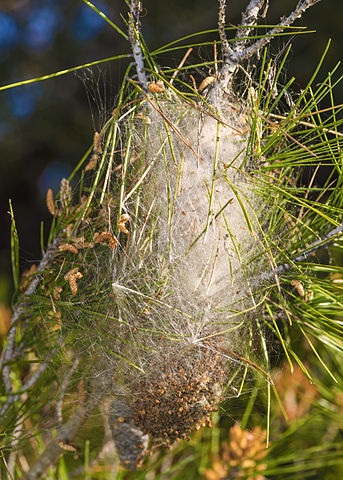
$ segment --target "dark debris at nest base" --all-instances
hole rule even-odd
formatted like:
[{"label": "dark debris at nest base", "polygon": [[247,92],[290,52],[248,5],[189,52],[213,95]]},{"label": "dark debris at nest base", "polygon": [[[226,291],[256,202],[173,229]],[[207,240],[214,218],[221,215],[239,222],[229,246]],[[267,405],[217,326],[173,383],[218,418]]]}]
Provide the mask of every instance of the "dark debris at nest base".
[{"label": "dark debris at nest base", "polygon": [[210,421],[210,414],[215,411],[221,398],[222,386],[225,378],[224,369],[224,361],[219,355],[207,350],[199,358],[192,362],[188,357],[171,359],[162,371],[155,372],[155,379],[151,374],[147,380],[142,380],[134,385],[132,389],[133,393],[131,403],[135,423],[145,434],[149,434],[154,440],[162,441],[170,445],[178,439],[187,439],[192,430],[200,428]]}]

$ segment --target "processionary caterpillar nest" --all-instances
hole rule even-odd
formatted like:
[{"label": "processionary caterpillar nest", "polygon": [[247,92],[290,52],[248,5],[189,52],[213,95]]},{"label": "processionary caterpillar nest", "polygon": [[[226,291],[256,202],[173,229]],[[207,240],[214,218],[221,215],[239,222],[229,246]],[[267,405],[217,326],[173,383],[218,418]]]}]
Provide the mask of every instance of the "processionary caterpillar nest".
[{"label": "processionary caterpillar nest", "polygon": [[[149,351],[136,349],[136,355],[128,346],[124,350],[145,373],[125,368],[125,382],[119,393],[126,392],[136,425],[156,440],[171,443],[178,438],[186,438],[195,427],[204,423],[221,399],[227,375],[227,361],[219,351],[227,349],[241,351],[250,311],[255,310],[258,299],[253,292],[256,286],[253,280],[266,265],[266,258],[261,247],[259,222],[263,215],[263,202],[253,188],[254,177],[246,177],[253,167],[245,155],[249,130],[249,116],[239,112],[239,106],[224,102],[207,112],[189,105],[178,99],[172,91],[165,89],[162,94],[149,99],[148,106],[144,103],[144,118],[149,118],[149,122],[143,122],[140,108],[127,124],[127,130],[135,135],[129,143],[134,152],[141,152],[133,167],[134,172],[139,167],[139,174],[123,199],[123,208],[138,227],[128,250],[129,259],[125,264],[125,271],[116,270],[117,279],[113,284],[114,299],[119,303],[125,300],[125,318],[135,325],[134,340]],[[129,263],[138,272],[141,279],[137,282],[129,271]],[[136,313],[128,314],[133,302],[137,302]],[[148,336],[147,330],[160,333]],[[144,328],[144,333],[139,333],[139,327]],[[129,167],[125,175],[130,178]],[[134,207],[139,197],[139,207]]]},{"label": "processionary caterpillar nest", "polygon": [[[301,156],[303,164],[322,153],[314,154],[306,133],[304,146],[301,136],[291,137],[298,124],[292,112],[271,126],[269,116],[286,90],[274,101],[275,85],[266,71],[257,85],[250,79],[243,95],[235,94],[231,81],[244,57],[246,38],[264,2],[250,2],[242,21],[252,20],[234,46],[230,47],[225,37],[225,2],[220,0],[219,29],[223,52],[223,68],[207,77],[200,87],[188,95],[172,86],[179,68],[169,80],[156,68],[147,82],[137,33],[140,2],[130,2],[129,35],[137,68],[138,82],[126,78],[121,92],[128,91],[127,99],[121,97],[111,116],[93,140],[93,150],[83,168],[78,201],[73,197],[70,182],[62,179],[60,193],[54,197],[50,189],[47,196],[47,206],[54,219],[53,242],[42,263],[42,284],[35,287],[40,295],[38,322],[44,317],[50,340],[44,347],[47,351],[57,338],[62,346],[59,364],[63,366],[63,354],[71,367],[60,387],[57,417],[62,426],[62,403],[76,362],[85,379],[85,390],[75,416],[71,416],[31,472],[31,478],[70,445],[68,428],[76,433],[92,410],[107,396],[110,429],[122,464],[134,469],[143,458],[149,436],[153,444],[172,444],[206,423],[227,393],[227,384],[245,380],[248,366],[254,366],[270,379],[269,374],[253,363],[256,351],[264,350],[265,368],[269,368],[268,351],[261,326],[268,295],[273,287],[265,287],[263,281],[272,279],[279,290],[278,267],[273,255],[281,253],[282,260],[301,261],[289,246],[294,239],[285,235],[284,257],[277,239],[284,226],[282,219],[290,204],[304,208],[302,200],[297,202],[294,172],[298,169],[297,156]],[[307,300],[301,282],[293,283],[301,299]],[[300,17],[309,1],[298,5],[294,18]],[[44,333],[32,321],[37,343]],[[283,341],[278,326],[272,316],[276,336]],[[38,359],[41,351],[31,347]],[[285,164],[284,170],[277,162],[280,158]],[[243,379],[239,374],[243,363]]]}]

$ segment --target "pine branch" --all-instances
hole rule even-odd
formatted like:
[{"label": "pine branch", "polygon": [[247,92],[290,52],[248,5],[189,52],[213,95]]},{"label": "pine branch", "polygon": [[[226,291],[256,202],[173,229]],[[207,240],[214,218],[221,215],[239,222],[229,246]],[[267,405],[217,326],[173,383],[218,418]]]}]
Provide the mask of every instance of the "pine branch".
[{"label": "pine branch", "polygon": [[298,262],[302,262],[306,260],[307,256],[320,248],[325,247],[329,244],[333,242],[336,237],[343,232],[343,222],[332,230],[320,240],[318,240],[309,245],[306,251],[296,256],[291,259],[292,263],[286,263],[282,264],[275,268],[273,272],[269,272],[260,276],[259,279],[260,280],[272,281],[275,275],[279,275],[288,271],[294,267],[294,263]]},{"label": "pine branch", "polygon": [[300,18],[305,11],[312,6],[319,2],[321,0],[306,0],[304,1],[299,1],[299,2],[295,10],[286,18],[282,19],[280,23],[266,34],[267,36],[260,39],[253,44],[242,52],[235,52],[231,60],[241,63],[244,60],[246,60],[252,56],[257,53],[266,45],[271,41],[274,36],[283,31],[285,27],[292,25],[296,19]]},{"label": "pine branch", "polygon": [[265,2],[265,0],[251,0],[249,4],[243,14],[242,13],[242,18],[240,26],[236,33],[236,38],[239,39],[234,45],[234,51],[242,51],[248,39],[248,37],[252,29],[256,26],[259,13]]},{"label": "pine branch", "polygon": [[224,58],[228,58],[232,53],[232,51],[227,40],[225,30],[225,18],[226,0],[219,0],[218,23],[219,34]]},{"label": "pine branch", "polygon": [[[221,25],[223,17],[223,9],[222,5],[224,1],[220,0],[219,15],[219,32],[223,47],[224,60],[224,64],[221,70],[219,81],[216,88],[228,88],[237,70],[238,66],[256,54],[274,38],[278,34],[282,32],[287,27],[293,24],[306,10],[321,0],[299,0],[295,10],[287,17],[283,18],[277,26],[272,29],[263,37],[247,48],[241,48],[245,46],[247,39],[237,42],[232,48],[228,47],[228,43],[225,34],[225,30],[221,29]],[[251,0],[242,18],[242,26],[247,26],[251,28],[237,30],[237,35],[242,36],[247,36],[256,25],[258,13],[262,6],[262,1],[256,0]],[[246,33],[242,32],[246,30]]]},{"label": "pine branch", "polygon": [[57,236],[53,243],[49,245],[40,262],[37,269],[37,273],[34,277],[26,292],[23,294],[22,299],[15,307],[11,320],[6,348],[3,351],[0,366],[2,369],[2,374],[6,392],[7,394],[11,394],[13,390],[11,378],[10,379],[11,370],[10,363],[17,354],[17,349],[15,349],[15,339],[17,328],[17,324],[21,316],[27,312],[27,308],[30,303],[28,299],[35,291],[41,280],[41,276],[39,272],[41,272],[45,270],[58,252],[58,246],[59,240]]},{"label": "pine branch", "polygon": [[145,73],[144,64],[144,59],[141,47],[139,42],[140,30],[140,13],[142,8],[140,0],[131,0],[130,3],[129,35],[129,38],[133,55],[135,61],[138,80],[144,90],[147,91],[147,87],[148,85]]},{"label": "pine branch", "polygon": [[36,480],[42,477],[42,476],[50,466],[54,464],[60,455],[65,451],[62,445],[71,443],[81,428],[86,422],[95,408],[98,406],[103,397],[106,393],[110,384],[111,376],[104,378],[105,374],[101,377],[97,377],[90,389],[84,403],[78,406],[67,422],[60,428],[55,438],[49,443],[44,451],[36,461],[25,476],[23,480]]},{"label": "pine branch", "polygon": [[[51,359],[55,353],[58,347],[55,347],[49,356],[23,385],[20,391],[7,397],[5,402],[0,411],[0,417],[5,418],[4,414],[10,405],[18,400],[21,394],[25,393],[28,390],[33,386],[45,371],[49,365]],[[60,346],[61,341],[58,345]],[[12,383],[11,386],[12,389]]]}]

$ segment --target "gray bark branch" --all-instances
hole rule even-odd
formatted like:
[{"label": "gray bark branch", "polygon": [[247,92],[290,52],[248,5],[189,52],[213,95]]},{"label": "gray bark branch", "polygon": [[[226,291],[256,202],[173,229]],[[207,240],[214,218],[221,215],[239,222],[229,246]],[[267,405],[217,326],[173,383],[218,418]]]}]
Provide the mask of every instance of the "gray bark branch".
[{"label": "gray bark branch", "polygon": [[236,39],[241,39],[234,43],[234,51],[242,51],[248,39],[247,39],[252,29],[256,26],[259,13],[263,6],[266,0],[251,0],[247,7],[242,16],[241,25],[244,28],[239,28],[236,33]]},{"label": "gray bark branch", "polygon": [[29,298],[35,291],[38,286],[41,279],[41,275],[40,272],[44,271],[55,256],[58,251],[59,238],[56,238],[53,243],[49,245],[40,262],[37,269],[37,273],[31,282],[27,290],[23,295],[21,301],[15,306],[9,329],[8,338],[6,347],[3,351],[0,366],[6,391],[7,394],[11,394],[13,390],[12,383],[10,378],[11,368],[8,363],[11,361],[15,351],[14,346],[17,327],[17,323],[20,318],[27,310],[29,303]]},{"label": "gray bark branch", "polygon": [[131,0],[130,3],[129,33],[129,38],[137,72],[138,80],[144,90],[147,90],[147,82],[144,65],[144,59],[141,47],[139,41],[140,28],[140,24],[141,0]]},{"label": "gray bark branch", "polygon": [[97,380],[92,386],[83,404],[79,405],[66,423],[60,428],[56,437],[47,445],[45,450],[32,466],[27,474],[22,478],[25,480],[39,480],[49,467],[55,463],[58,458],[65,451],[61,445],[62,444],[67,444],[73,441],[80,429],[86,422],[93,411],[98,405],[107,391],[107,384],[109,379],[98,378]]},{"label": "gray bark branch", "polygon": [[221,44],[222,49],[224,58],[225,58],[229,57],[232,53],[232,51],[230,47],[226,36],[225,27],[225,18],[226,0],[219,0],[218,22],[218,27]]},{"label": "gray bark branch", "polygon": [[[325,247],[329,244],[333,242],[337,236],[343,232],[343,222],[340,225],[336,227],[327,234],[320,240],[318,240],[309,245],[306,251],[296,256],[291,259],[293,263],[305,261],[309,255],[320,248]],[[272,271],[262,275],[258,278],[263,281],[272,281],[275,275],[280,275],[294,268],[294,265],[291,263],[285,263],[278,266]]]},{"label": "gray bark branch", "polygon": [[[220,73],[220,78],[214,88],[218,88],[226,89],[230,85],[239,65],[256,54],[274,38],[278,34],[282,32],[286,27],[290,26],[309,8],[322,0],[299,0],[295,10],[287,17],[282,18],[279,24],[268,32],[264,37],[258,40],[249,47],[245,47],[247,38],[237,42],[230,48],[225,35],[225,29],[221,29],[221,25],[223,21],[223,14],[225,19],[225,0],[220,0],[220,5],[218,15],[219,32],[223,49],[224,63]],[[242,26],[247,28],[238,29],[237,36],[242,37],[247,37],[250,33],[257,23],[257,17],[263,4],[263,0],[251,0],[242,17]]]},{"label": "gray bark branch", "polygon": [[[10,405],[18,400],[21,394],[22,394],[32,387],[37,381],[48,367],[50,360],[53,356],[57,349],[56,346],[51,353],[48,359],[43,362],[40,366],[25,383],[22,387],[20,391],[16,393],[9,396],[8,397],[0,411],[0,416],[2,419],[6,418],[4,414]],[[11,387],[12,389],[12,384]]]},{"label": "gray bark branch", "polygon": [[296,8],[289,16],[285,18],[274,28],[267,33],[268,36],[262,38],[257,41],[252,45],[241,52],[234,52],[232,58],[233,61],[240,63],[255,54],[271,41],[273,37],[284,30],[288,26],[292,25],[296,19],[300,18],[305,11],[312,6],[321,0],[300,0]]}]

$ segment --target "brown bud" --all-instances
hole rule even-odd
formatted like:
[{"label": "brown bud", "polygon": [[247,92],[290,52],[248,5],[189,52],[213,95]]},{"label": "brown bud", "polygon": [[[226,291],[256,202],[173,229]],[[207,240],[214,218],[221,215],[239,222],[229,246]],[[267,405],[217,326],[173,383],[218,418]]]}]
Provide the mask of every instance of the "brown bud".
[{"label": "brown bud", "polygon": [[59,246],[59,251],[68,251],[72,253],[76,254],[78,253],[78,249],[76,247],[69,243],[64,243]]},{"label": "brown bud", "polygon": [[53,196],[53,192],[51,188],[49,188],[47,192],[46,199],[46,204],[49,211],[52,215],[55,215],[55,205]]},{"label": "brown bud", "polygon": [[102,138],[102,134],[98,132],[95,132],[94,135],[93,144],[94,142],[94,152],[100,155],[104,152],[103,151],[101,143]]},{"label": "brown bud", "polygon": [[61,182],[60,193],[61,197],[61,205],[63,210],[67,210],[68,207],[71,202],[72,198],[72,196],[71,187],[69,182],[67,179],[63,178]]},{"label": "brown bud", "polygon": [[102,245],[106,245],[106,241],[108,242],[108,246],[112,249],[114,249],[117,244],[119,243],[117,239],[112,233],[103,231],[103,232],[99,234],[97,233],[95,234],[94,239],[94,244],[101,243]]},{"label": "brown bud", "polygon": [[97,155],[96,153],[92,155],[89,161],[85,167],[85,169],[84,167],[85,172],[92,170],[96,167],[98,160],[98,153]]},{"label": "brown bud", "polygon": [[160,80],[156,82],[151,82],[148,86],[149,91],[153,93],[162,93],[165,89],[164,90],[164,85],[162,80]]},{"label": "brown bud", "polygon": [[131,219],[130,218],[128,214],[122,214],[118,220],[117,223],[117,225],[120,231],[126,234],[129,234],[129,232],[125,226],[126,222],[127,222]]},{"label": "brown bud", "polygon": [[78,292],[77,280],[83,277],[82,273],[78,271],[78,267],[76,267],[68,272],[64,277],[68,282],[73,296],[74,295]]},{"label": "brown bud", "polygon": [[198,89],[200,91],[204,90],[208,86],[216,81],[216,77],[214,76],[208,76],[202,81]]}]

